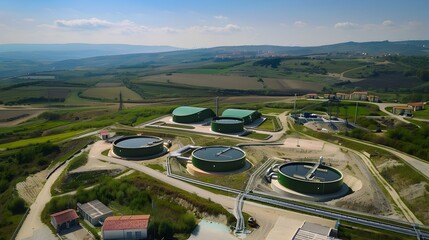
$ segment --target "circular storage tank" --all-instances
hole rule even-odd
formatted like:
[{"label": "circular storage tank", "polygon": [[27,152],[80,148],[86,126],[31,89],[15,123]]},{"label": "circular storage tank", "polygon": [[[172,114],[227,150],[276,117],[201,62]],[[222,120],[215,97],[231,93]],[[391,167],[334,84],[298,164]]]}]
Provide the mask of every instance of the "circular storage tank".
[{"label": "circular storage tank", "polygon": [[158,137],[150,136],[129,136],[123,137],[118,139],[113,142],[113,153],[120,157],[127,158],[148,158],[148,157],[160,154],[164,151],[163,139]]},{"label": "circular storage tank", "polygon": [[332,167],[324,165],[319,165],[317,170],[313,171],[313,167],[318,163],[310,162],[292,162],[281,165],[278,169],[278,180],[281,185],[287,188],[297,192],[309,194],[327,194],[336,192],[340,190],[343,184],[343,174],[338,170]]},{"label": "circular storage tank", "polygon": [[213,172],[225,172],[232,171],[240,169],[244,167],[246,163],[246,153],[242,150],[238,148],[234,147],[224,146],[212,146],[196,149],[192,154],[192,162],[194,166],[204,171]]},{"label": "circular storage tank", "polygon": [[214,118],[211,122],[211,130],[215,132],[224,133],[235,133],[242,132],[244,129],[244,122],[243,120],[239,118],[225,117],[216,117],[218,118]]}]

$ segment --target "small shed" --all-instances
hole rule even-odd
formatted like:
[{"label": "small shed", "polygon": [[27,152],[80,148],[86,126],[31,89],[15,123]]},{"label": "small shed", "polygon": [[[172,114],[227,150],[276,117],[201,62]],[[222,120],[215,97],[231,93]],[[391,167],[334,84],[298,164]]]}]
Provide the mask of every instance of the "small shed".
[{"label": "small shed", "polygon": [[102,225],[102,224],[107,217],[112,216],[113,216],[113,212],[106,206],[101,202],[98,200],[94,200],[81,205],[80,203],[77,204],[77,208],[79,213],[82,218],[90,223],[94,226]]},{"label": "small shed", "polygon": [[150,219],[150,215],[134,215],[132,216],[111,216],[106,219],[103,225],[102,230],[102,235],[103,239],[147,239],[147,231]]},{"label": "small shed", "polygon": [[63,211],[55,213],[50,215],[51,219],[51,223],[54,228],[55,228],[57,232],[61,232],[63,230],[71,228],[79,225],[79,218],[75,210],[73,209],[68,209]]},{"label": "small shed", "polygon": [[105,140],[109,139],[109,131],[105,129],[103,129],[99,131],[99,134],[102,140]]}]

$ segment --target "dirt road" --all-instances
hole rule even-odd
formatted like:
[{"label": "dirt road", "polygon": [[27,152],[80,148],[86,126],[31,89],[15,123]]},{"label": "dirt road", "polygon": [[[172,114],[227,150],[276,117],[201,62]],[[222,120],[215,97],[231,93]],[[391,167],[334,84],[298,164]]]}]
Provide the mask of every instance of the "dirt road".
[{"label": "dirt road", "polygon": [[[50,191],[53,184],[60,175],[68,165],[69,161],[55,171],[46,182],[41,191],[38,195],[35,202],[30,206],[30,211],[18,233],[16,239],[19,240],[28,238],[35,239],[57,239],[57,237],[51,233],[51,231],[46,232],[46,228],[48,228],[43,222],[42,224],[41,218],[42,212],[46,204],[51,200],[52,196]],[[36,233],[41,230],[46,233],[40,238],[33,237]]]}]

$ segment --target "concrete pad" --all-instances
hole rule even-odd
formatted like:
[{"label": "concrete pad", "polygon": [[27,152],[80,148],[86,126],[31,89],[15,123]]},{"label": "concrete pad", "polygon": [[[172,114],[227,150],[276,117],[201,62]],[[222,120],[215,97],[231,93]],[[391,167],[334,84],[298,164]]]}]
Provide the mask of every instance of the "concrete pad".
[{"label": "concrete pad", "polygon": [[305,221],[300,219],[296,219],[284,217],[279,217],[276,222],[274,226],[265,239],[268,240],[288,239],[292,239],[297,231],[303,224]]},{"label": "concrete pad", "polygon": [[288,138],[284,141],[283,145],[284,147],[289,148],[299,149],[312,150],[319,151],[323,150],[325,143],[321,141],[311,140],[295,138]]}]

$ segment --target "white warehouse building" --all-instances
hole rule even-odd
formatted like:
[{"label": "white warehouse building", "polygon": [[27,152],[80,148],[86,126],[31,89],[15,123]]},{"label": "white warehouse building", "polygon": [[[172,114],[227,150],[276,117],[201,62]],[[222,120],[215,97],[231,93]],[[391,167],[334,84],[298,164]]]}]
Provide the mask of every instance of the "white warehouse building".
[{"label": "white warehouse building", "polygon": [[102,235],[103,239],[125,239],[129,240],[140,239],[147,239],[147,231],[150,219],[150,215],[134,215],[132,216],[111,216],[106,218],[102,227]]}]

